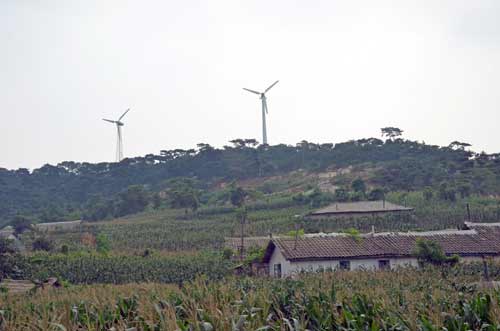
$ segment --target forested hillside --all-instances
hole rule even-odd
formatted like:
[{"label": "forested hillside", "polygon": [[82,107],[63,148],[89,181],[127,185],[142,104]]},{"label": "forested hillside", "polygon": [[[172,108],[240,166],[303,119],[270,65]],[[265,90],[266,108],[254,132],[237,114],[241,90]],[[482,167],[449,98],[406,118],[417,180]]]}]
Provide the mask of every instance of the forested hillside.
[{"label": "forested hillside", "polygon": [[[231,141],[232,145],[219,149],[206,144],[198,144],[196,149],[184,150],[163,150],[157,155],[150,154],[143,157],[128,158],[119,163],[79,163],[68,161],[55,165],[46,165],[31,172],[26,169],[10,170],[0,168],[0,222],[5,223],[17,215],[36,216],[39,220],[50,221],[77,218],[87,209],[117,196],[123,198],[122,206],[114,206],[124,214],[135,209],[126,200],[128,195],[149,193],[154,204],[154,193],[163,190],[171,184],[173,179],[180,178],[194,180],[199,188],[210,189],[217,183],[282,175],[301,169],[311,173],[354,166],[371,169],[370,183],[387,191],[432,189],[464,195],[475,194],[500,194],[500,154],[475,153],[467,150],[468,144],[455,141],[445,148],[400,138],[401,131],[396,128],[384,128],[383,133],[387,139],[367,138],[335,144],[330,143],[318,144],[303,141],[295,145],[259,145],[254,139],[237,139]],[[146,205],[150,201],[138,202]]]}]

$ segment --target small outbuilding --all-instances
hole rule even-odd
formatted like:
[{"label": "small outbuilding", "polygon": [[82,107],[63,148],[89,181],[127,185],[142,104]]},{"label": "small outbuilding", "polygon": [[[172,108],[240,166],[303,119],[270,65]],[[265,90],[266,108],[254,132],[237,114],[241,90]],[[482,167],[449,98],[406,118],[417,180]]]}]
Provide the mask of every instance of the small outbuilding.
[{"label": "small outbuilding", "polygon": [[312,212],[307,215],[308,218],[325,218],[358,216],[375,215],[381,214],[409,212],[413,211],[413,208],[399,205],[383,200],[377,201],[368,201],[346,202],[341,202],[332,204],[326,207]]},{"label": "small outbuilding", "polygon": [[44,223],[40,223],[33,225],[40,231],[46,232],[61,231],[67,231],[75,229],[82,224],[82,220],[77,220],[73,221],[53,222]]},{"label": "small outbuilding", "polygon": [[243,243],[243,251],[248,253],[248,250],[253,248],[258,249],[262,249],[266,248],[268,244],[272,237],[268,236],[258,236],[256,237],[243,237],[243,241],[241,237],[226,237],[225,240],[224,247],[232,249],[235,252],[240,252],[242,248]]},{"label": "small outbuilding", "polygon": [[390,269],[407,266],[418,267],[420,263],[415,253],[418,238],[436,242],[440,245],[446,255],[459,255],[463,261],[479,261],[487,257],[500,258],[500,223],[465,223],[466,230],[450,230],[419,232],[397,232],[371,233],[355,236],[341,233],[310,235],[297,238],[277,238],[270,241],[266,249],[263,262],[268,264],[269,274],[275,277],[286,277],[304,271],[369,269],[375,270],[382,269]]}]

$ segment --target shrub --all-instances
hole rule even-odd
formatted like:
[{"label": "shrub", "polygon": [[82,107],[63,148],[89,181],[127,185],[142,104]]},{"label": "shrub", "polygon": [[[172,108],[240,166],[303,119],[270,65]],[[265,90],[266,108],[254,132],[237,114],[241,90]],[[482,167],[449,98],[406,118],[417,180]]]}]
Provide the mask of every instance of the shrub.
[{"label": "shrub", "polygon": [[335,200],[341,202],[345,202],[349,200],[349,191],[343,188],[340,188],[335,190]]},{"label": "shrub", "polygon": [[62,245],[60,251],[61,249],[61,253],[63,254],[67,254],[69,253],[69,249],[68,245]]},{"label": "shrub", "polygon": [[366,185],[362,178],[358,178],[354,180],[351,185],[352,189],[356,192],[361,192],[359,193],[365,194],[366,190]]},{"label": "shrub", "polygon": [[376,188],[371,191],[368,196],[368,199],[372,201],[381,200],[382,200],[385,198],[385,194],[384,190],[380,188]]},{"label": "shrub", "polygon": [[39,237],[35,239],[32,244],[32,249],[35,251],[51,251],[53,248],[53,243],[48,238],[44,237]]},{"label": "shrub", "polygon": [[426,202],[427,201],[431,201],[433,197],[433,192],[431,188],[426,188],[423,192],[423,196]]},{"label": "shrub", "polygon": [[14,231],[16,235],[21,234],[26,231],[31,229],[32,227],[33,221],[30,219],[26,217],[22,216],[16,216],[13,221],[12,224]]},{"label": "shrub", "polygon": [[418,239],[416,243],[417,245],[415,253],[420,261],[426,263],[430,263],[435,265],[450,264],[456,264],[460,258],[456,255],[452,256],[446,256],[438,242],[430,241],[431,240]]},{"label": "shrub", "polygon": [[96,238],[96,251],[102,254],[107,254],[110,250],[110,241],[106,234],[102,233],[100,233]]}]

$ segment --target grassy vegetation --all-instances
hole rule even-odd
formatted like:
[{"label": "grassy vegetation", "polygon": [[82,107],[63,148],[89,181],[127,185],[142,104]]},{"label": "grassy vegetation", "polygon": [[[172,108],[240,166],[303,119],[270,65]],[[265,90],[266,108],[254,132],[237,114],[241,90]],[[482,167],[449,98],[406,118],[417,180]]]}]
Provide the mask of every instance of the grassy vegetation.
[{"label": "grassy vegetation", "polygon": [[500,326],[500,292],[490,289],[481,289],[473,283],[479,279],[479,274],[469,274],[458,269],[449,270],[427,269],[423,270],[400,270],[393,272],[339,272],[303,275],[293,280],[249,279],[227,279],[219,281],[210,281],[200,278],[181,287],[170,285],[147,284],[75,286],[58,290],[40,292],[21,296],[5,294],[0,296],[0,327],[4,330],[211,330],[231,331],[238,330],[285,330],[290,331],[313,330],[497,330]]},{"label": "grassy vegetation", "polygon": [[[387,200],[403,205],[415,207],[415,211],[410,214],[395,214],[383,216],[345,217],[334,219],[323,219],[307,220],[295,215],[304,215],[315,208],[301,204],[281,206],[285,198],[274,199],[266,210],[260,205],[249,206],[245,234],[249,236],[264,236],[270,234],[285,234],[295,229],[297,221],[306,233],[341,231],[354,228],[362,232],[371,231],[372,224],[378,232],[384,231],[429,230],[449,228],[455,228],[462,225],[468,218],[466,205],[469,203],[472,221],[500,221],[500,207],[498,198],[474,196],[454,201],[447,201],[434,198],[426,201],[422,192],[395,192],[387,194]],[[240,235],[240,221],[233,207],[203,209],[196,213],[185,214],[184,210],[173,210],[169,209],[155,210],[112,221],[89,223],[78,230],[48,234],[58,248],[65,244],[74,250],[85,248],[81,243],[83,234],[90,233],[96,236],[102,233],[108,237],[113,252],[121,254],[127,253],[132,254],[141,253],[147,249],[173,252],[223,248],[224,237]]]},{"label": "grassy vegetation", "polygon": [[180,283],[193,279],[197,276],[203,275],[211,279],[218,279],[228,274],[231,263],[227,260],[223,259],[222,255],[214,253],[179,254],[171,255],[151,254],[147,256],[115,255],[107,255],[91,253],[55,254],[38,254],[22,258],[18,265],[22,272],[21,278],[44,280],[49,277],[57,277],[73,284],[83,284],[106,283],[118,284],[147,282],[170,283]]}]

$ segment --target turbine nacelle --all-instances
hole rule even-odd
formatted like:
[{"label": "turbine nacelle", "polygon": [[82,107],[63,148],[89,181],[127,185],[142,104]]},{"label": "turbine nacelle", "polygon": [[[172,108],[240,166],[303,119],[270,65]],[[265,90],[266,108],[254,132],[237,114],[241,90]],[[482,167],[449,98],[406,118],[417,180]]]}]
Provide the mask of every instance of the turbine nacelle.
[{"label": "turbine nacelle", "polygon": [[105,121],[109,122],[113,124],[116,124],[118,126],[124,126],[124,123],[120,121],[115,121],[107,119],[102,119]]}]

